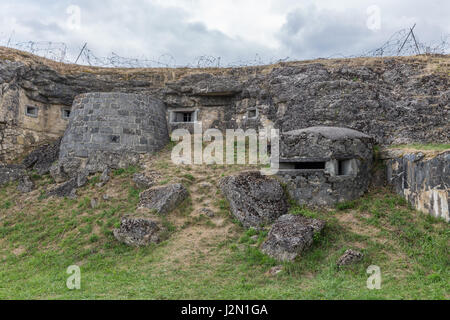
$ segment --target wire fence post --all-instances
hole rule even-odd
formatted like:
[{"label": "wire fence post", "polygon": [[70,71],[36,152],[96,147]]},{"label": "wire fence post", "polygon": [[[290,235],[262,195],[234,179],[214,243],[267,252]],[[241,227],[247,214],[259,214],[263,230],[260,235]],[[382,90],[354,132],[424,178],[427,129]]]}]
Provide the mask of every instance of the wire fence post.
[{"label": "wire fence post", "polygon": [[87,41],[82,48],[75,62],[74,63],[76,64],[82,53],[86,47],[87,45]]}]

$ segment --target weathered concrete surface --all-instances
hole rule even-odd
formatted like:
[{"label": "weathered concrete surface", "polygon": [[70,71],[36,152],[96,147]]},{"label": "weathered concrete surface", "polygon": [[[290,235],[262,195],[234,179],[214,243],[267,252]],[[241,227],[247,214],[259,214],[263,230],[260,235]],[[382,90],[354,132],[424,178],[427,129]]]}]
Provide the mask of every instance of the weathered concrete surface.
[{"label": "weathered concrete surface", "polygon": [[153,243],[159,243],[161,239],[160,235],[163,229],[158,223],[149,219],[141,218],[123,217],[121,221],[120,228],[113,230],[113,234],[115,238],[119,241],[131,246],[137,246],[135,247],[145,246],[149,245]]},{"label": "weathered concrete surface", "polygon": [[270,224],[280,216],[287,213],[288,207],[282,186],[278,180],[264,176],[258,171],[251,171],[249,172],[243,172],[236,175],[225,177],[220,180],[219,184],[222,191],[229,203],[232,214],[247,228],[253,227],[258,228],[266,224]]},{"label": "weathered concrete surface", "polygon": [[179,183],[162,186],[153,187],[149,189],[144,191],[140,194],[140,198],[139,207],[147,208],[153,210],[159,214],[166,214],[172,211],[182,203],[189,195],[189,194],[185,187]]},{"label": "weathered concrete surface", "polygon": [[325,226],[325,222],[320,220],[305,217],[298,215],[287,214],[280,217],[273,225],[266,240],[262,245],[261,250],[267,254],[278,260],[285,261],[292,261],[304,251],[308,249],[313,244],[314,234],[320,233]]},{"label": "weathered concrete surface", "polygon": [[430,214],[436,217],[444,219],[448,222],[450,221],[449,210],[450,204],[449,200],[450,178],[450,150],[429,156],[431,155],[427,152],[398,150],[386,150],[382,156],[386,161],[387,167],[387,175],[388,183],[392,185],[397,193],[404,196],[417,210]]},{"label": "weathered concrete surface", "polygon": [[[374,140],[366,134],[347,128],[327,127],[321,126],[289,131],[281,134],[280,145],[280,168],[277,175],[286,182],[290,196],[300,204],[304,204],[316,206],[328,206],[343,201],[353,200],[360,197],[367,191],[370,181],[373,158],[373,146]],[[320,163],[322,167],[310,169],[306,167],[294,167],[293,163],[299,166],[303,163],[311,163],[316,164]]]}]

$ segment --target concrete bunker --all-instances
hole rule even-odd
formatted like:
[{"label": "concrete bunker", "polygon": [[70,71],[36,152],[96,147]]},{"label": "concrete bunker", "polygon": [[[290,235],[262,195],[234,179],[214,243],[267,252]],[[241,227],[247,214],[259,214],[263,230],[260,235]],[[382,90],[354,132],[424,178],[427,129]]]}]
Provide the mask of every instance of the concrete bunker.
[{"label": "concrete bunker", "polygon": [[147,95],[119,93],[89,93],[76,96],[72,107],[68,126],[61,143],[59,159],[59,164],[64,172],[69,174],[85,168],[90,172],[102,171],[107,167],[113,168],[124,167],[138,162],[140,153],[152,153],[158,151],[168,143],[169,137],[166,119],[166,110],[164,104],[160,101]]},{"label": "concrete bunker", "polygon": [[286,132],[281,135],[280,144],[280,156],[278,162],[279,171],[277,175],[287,183],[290,196],[300,204],[315,205],[332,205],[339,202],[358,198],[368,189],[373,158],[373,141],[371,137],[355,130],[336,127],[312,127],[303,129]]}]

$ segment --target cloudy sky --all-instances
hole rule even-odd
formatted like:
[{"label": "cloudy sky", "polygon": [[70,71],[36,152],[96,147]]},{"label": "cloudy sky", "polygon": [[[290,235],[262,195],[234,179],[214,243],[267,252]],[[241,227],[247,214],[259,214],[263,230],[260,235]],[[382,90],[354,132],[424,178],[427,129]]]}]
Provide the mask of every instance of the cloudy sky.
[{"label": "cloudy sky", "polygon": [[420,42],[435,43],[450,34],[450,1],[446,0],[370,0],[205,0],[107,0],[103,1],[83,0],[58,1],[42,0],[0,0],[0,45],[15,44],[26,41],[49,41],[66,43],[69,49],[67,59],[72,61],[86,41],[90,50],[98,56],[107,56],[112,52],[122,56],[151,59],[178,65],[194,64],[202,56],[221,57],[221,65],[259,60],[265,63],[285,58],[294,59],[305,59],[321,57],[357,55],[380,46],[396,31],[416,24],[415,32]]}]

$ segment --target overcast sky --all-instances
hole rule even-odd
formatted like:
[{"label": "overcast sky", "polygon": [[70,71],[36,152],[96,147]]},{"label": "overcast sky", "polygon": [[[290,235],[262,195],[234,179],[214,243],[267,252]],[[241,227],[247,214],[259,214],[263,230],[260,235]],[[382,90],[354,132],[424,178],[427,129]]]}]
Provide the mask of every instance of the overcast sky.
[{"label": "overcast sky", "polygon": [[43,0],[0,0],[0,44],[34,41],[65,42],[69,48],[68,59],[73,59],[84,43],[98,56],[108,56],[112,51],[122,56],[164,60],[179,65],[193,63],[201,56],[221,57],[222,64],[259,59],[264,62],[285,58],[296,59],[305,59],[321,57],[357,55],[380,46],[396,31],[416,24],[415,32],[420,41],[427,43],[434,42],[450,34],[450,0],[388,0],[384,1],[348,0],[137,0],[104,0],[100,1],[86,0],[57,1]]}]

